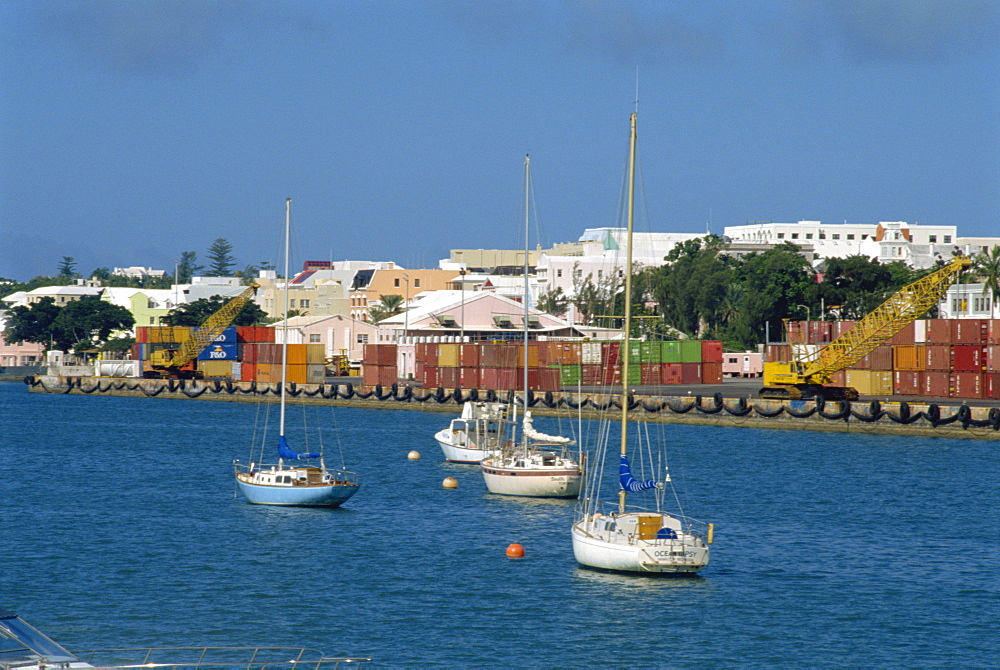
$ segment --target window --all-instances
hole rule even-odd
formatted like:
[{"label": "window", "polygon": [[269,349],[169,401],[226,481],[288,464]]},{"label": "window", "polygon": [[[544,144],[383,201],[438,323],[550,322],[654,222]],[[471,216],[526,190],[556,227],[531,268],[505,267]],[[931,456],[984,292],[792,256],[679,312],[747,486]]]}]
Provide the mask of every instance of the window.
[{"label": "window", "polygon": [[861,239],[864,240],[868,238],[868,235],[866,234],[862,234]]},{"label": "window", "polygon": [[824,233],[819,233],[818,236],[819,239],[826,239],[826,234]]},{"label": "window", "polygon": [[397,287],[397,289],[400,285],[401,280],[398,277],[394,279],[394,287]]},{"label": "window", "polygon": [[811,239],[813,238],[813,234],[811,233],[806,233],[805,238],[807,239]]},{"label": "window", "polygon": [[847,234],[847,240],[853,240],[855,239],[855,235],[853,234]]},{"label": "window", "polygon": [[781,232],[777,233],[777,239],[784,239],[785,234],[786,233]]},{"label": "window", "polygon": [[562,276],[562,269],[557,269],[556,271],[557,275],[556,273],[557,278],[561,278]]},{"label": "window", "polygon": [[791,236],[792,239],[798,239],[799,234],[797,233],[792,233]]},{"label": "window", "polygon": [[839,240],[840,238],[840,234],[832,234],[832,239],[835,240]]},{"label": "window", "polygon": [[357,338],[357,343],[362,344],[367,344],[368,342],[368,335],[366,334],[358,334],[356,340]]},{"label": "window", "polygon": [[935,235],[929,235],[929,243],[936,243],[937,241],[937,236]]},{"label": "window", "polygon": [[947,244],[952,242],[952,238],[950,235],[946,235],[944,236],[943,237],[943,242]]},{"label": "window", "polygon": [[419,288],[420,286],[420,280],[419,278],[415,278],[414,281],[414,286],[415,288]]},{"label": "window", "polygon": [[320,334],[310,334],[309,337],[309,342],[312,343],[319,343],[321,342],[321,338]]},{"label": "window", "polygon": [[308,308],[310,305],[310,300],[306,299],[301,299],[300,302],[300,307],[303,308]]},{"label": "window", "polygon": [[295,307],[296,309],[296,301],[295,299],[291,299],[290,302],[290,308],[294,309]]}]

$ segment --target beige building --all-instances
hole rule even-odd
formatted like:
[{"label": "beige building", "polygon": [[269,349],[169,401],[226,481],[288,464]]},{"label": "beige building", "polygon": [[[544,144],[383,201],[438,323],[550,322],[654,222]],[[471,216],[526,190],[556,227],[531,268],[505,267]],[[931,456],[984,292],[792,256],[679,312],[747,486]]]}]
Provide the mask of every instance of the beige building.
[{"label": "beige building", "polygon": [[355,275],[354,282],[350,292],[350,317],[366,321],[370,320],[370,306],[381,301],[382,297],[388,295],[399,295],[405,303],[422,292],[452,289],[461,285],[462,274],[455,270],[429,269],[409,270],[400,268],[360,271]]}]

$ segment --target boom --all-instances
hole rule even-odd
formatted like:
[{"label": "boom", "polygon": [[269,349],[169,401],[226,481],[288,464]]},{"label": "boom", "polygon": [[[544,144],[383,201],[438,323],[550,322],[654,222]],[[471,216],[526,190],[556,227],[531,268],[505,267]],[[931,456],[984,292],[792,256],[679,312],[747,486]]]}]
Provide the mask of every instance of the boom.
[{"label": "boom", "polygon": [[[837,339],[812,353],[798,357],[791,363],[776,362],[765,363],[764,378],[765,386],[760,393],[761,397],[782,398],[793,398],[809,397],[831,382],[834,373],[852,366],[933,307],[962,270],[971,265],[971,261],[965,256],[956,256],[949,264],[902,288]],[[841,389],[843,397],[857,399],[857,392],[853,389]],[[839,393],[825,393],[835,397]]]}]

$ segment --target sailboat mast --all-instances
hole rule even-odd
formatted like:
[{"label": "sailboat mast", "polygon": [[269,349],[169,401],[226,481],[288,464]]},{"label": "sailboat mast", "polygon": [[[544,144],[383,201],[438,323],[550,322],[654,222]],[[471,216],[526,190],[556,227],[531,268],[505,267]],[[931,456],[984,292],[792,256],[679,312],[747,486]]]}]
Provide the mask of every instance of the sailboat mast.
[{"label": "sailboat mast", "polygon": [[283,339],[281,363],[282,368],[281,379],[280,413],[279,436],[285,436],[285,414],[287,354],[288,334],[289,292],[289,257],[290,235],[290,208],[291,198],[286,198],[286,207],[284,271],[285,286],[284,291],[284,302]]},{"label": "sailboat mast", "polygon": [[[623,457],[627,455],[627,417],[629,409],[628,396],[628,373],[630,360],[629,351],[629,336],[631,316],[632,262],[632,244],[634,201],[634,194],[637,122],[636,112],[631,115],[627,217],[627,235],[624,295],[624,331],[622,359],[621,427],[620,452]],[[626,492],[623,487],[619,494],[619,513],[624,514],[626,503]]]},{"label": "sailboat mast", "polygon": [[[530,175],[530,156],[526,154],[524,164],[524,183],[525,189],[524,202],[525,206],[524,217],[525,253],[523,267],[523,283],[524,287],[523,298],[523,366],[523,408],[526,416],[528,405],[528,320],[529,280],[528,276],[529,266],[528,258],[529,248],[529,225]],[[522,426],[522,442],[527,450],[527,437]]]}]

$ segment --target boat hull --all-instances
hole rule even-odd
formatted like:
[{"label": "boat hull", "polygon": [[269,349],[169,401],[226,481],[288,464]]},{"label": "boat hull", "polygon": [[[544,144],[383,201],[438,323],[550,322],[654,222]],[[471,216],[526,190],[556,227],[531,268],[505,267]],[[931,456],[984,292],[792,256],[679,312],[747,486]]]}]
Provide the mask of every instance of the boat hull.
[{"label": "boat hull", "polygon": [[287,468],[273,467],[262,469],[247,468],[236,462],[235,466],[236,470],[236,482],[247,501],[254,504],[307,507],[320,507],[333,508],[338,507],[351,498],[361,488],[356,478],[343,471],[327,471],[314,467]]},{"label": "boat hull", "polygon": [[485,455],[486,451],[483,449],[459,446],[452,443],[451,439],[454,434],[452,430],[448,429],[443,429],[435,435],[435,439],[441,448],[444,456],[447,461],[456,463],[473,464],[478,464]]},{"label": "boat hull", "polygon": [[513,468],[495,467],[486,463],[480,463],[485,483],[490,493],[506,495],[534,497],[575,498],[579,496],[583,478],[579,469]]},{"label": "boat hull", "polygon": [[572,544],[575,558],[581,566],[604,571],[639,574],[684,575],[694,575],[709,563],[709,551],[707,545],[698,537],[682,533],[671,539],[639,539],[624,533],[603,533],[587,520],[575,523],[572,530]]}]

